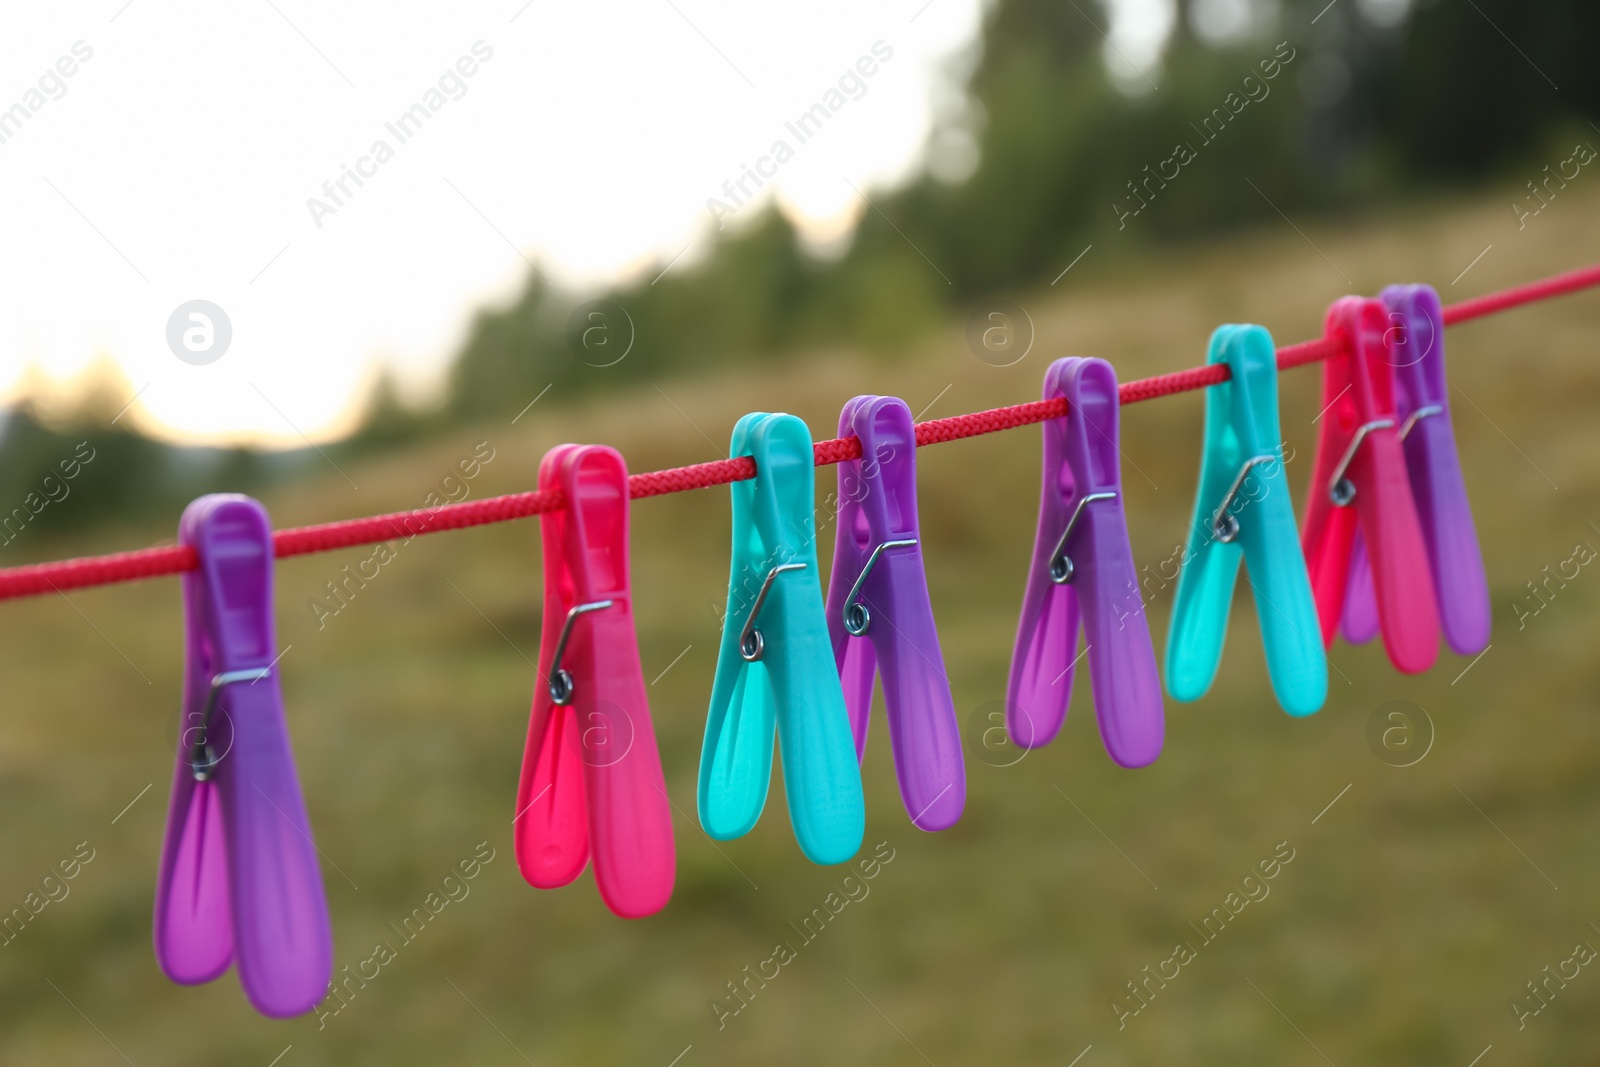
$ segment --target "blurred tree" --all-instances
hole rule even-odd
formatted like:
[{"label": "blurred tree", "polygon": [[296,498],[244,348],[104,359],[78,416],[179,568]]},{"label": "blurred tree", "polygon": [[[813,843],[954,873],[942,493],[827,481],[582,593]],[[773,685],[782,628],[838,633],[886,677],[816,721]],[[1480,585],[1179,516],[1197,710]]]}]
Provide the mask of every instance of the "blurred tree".
[{"label": "blurred tree", "polygon": [[550,382],[563,379],[572,371],[562,341],[563,319],[562,304],[538,274],[532,274],[517,300],[505,309],[479,311],[466,345],[453,368],[449,384],[449,413],[467,419],[522,406]]},{"label": "blurred tree", "polygon": [[106,522],[160,518],[169,520],[194,497],[213,492],[255,492],[269,482],[294,475],[316,455],[309,449],[276,457],[270,464],[253,449],[174,448],[112,421],[125,402],[116,394],[92,387],[76,407],[43,414],[37,402],[25,400],[10,412],[0,431],[0,566],[22,562],[19,555],[44,546],[52,535],[67,530],[79,531]]},{"label": "blurred tree", "polygon": [[1469,4],[1433,2],[1420,6],[1406,32],[1399,35],[1388,63],[1373,75],[1374,91],[1364,105],[1374,116],[1376,133],[1394,151],[1406,172],[1431,180],[1477,179],[1546,147],[1552,132],[1568,125],[1585,127],[1600,111],[1600,69],[1592,49],[1600,34],[1600,6],[1584,0],[1565,0],[1531,5],[1514,0],[1476,0]]},{"label": "blurred tree", "polygon": [[[977,59],[965,80],[970,106],[946,115],[931,136],[975,138],[978,162],[957,181],[933,168],[896,191],[874,192],[843,255],[825,261],[806,252],[786,218],[771,208],[751,209],[718,233],[698,257],[605,292],[605,337],[621,347],[589,352],[579,341],[593,310],[581,294],[557,291],[535,271],[509,306],[480,310],[449,376],[442,412],[408,411],[387,376],[376,381],[362,429],[347,448],[385,447],[447,422],[517,411],[553,384],[564,393],[618,387],[654,376],[843,341],[890,353],[982,296],[1044,287],[1092,241],[1098,265],[1148,244],[1192,239],[1287,212],[1335,211],[1417,196],[1442,184],[1482,183],[1524,166],[1535,175],[1556,138],[1600,136],[1600,69],[1589,52],[1600,31],[1600,6],[1581,0],[1550,0],[1533,20],[1517,0],[1350,0],[1248,0],[1241,32],[1218,33],[1220,0],[1172,0],[1175,19],[1152,91],[1127,96],[1108,80],[1103,61],[1109,0],[998,0],[985,10]],[[108,425],[107,394],[68,428],[24,407],[0,433],[0,508],[21,495],[82,438],[97,449],[93,480],[105,485],[73,508],[120,515],[163,507],[228,473],[233,489],[269,475],[252,457],[197,449],[178,456]],[[72,514],[65,505],[39,521],[47,527]],[[611,356],[625,349],[624,370]]]},{"label": "blurred tree", "polygon": [[[582,295],[555,290],[535,271],[509,306],[480,310],[449,376],[442,412],[408,410],[387,375],[376,380],[362,428],[345,449],[384,448],[449,422],[520,410],[551,384],[571,392],[615,387],[658,375],[843,341],[890,353],[984,295],[1042,288],[1091,241],[1099,264],[1149,243],[1189,239],[1274,216],[1263,191],[1285,212],[1329,211],[1416,195],[1442,184],[1480,183],[1524,167],[1528,177],[1572,150],[1568,137],[1600,140],[1600,69],[1590,51],[1600,32],[1600,6],[1584,0],[1552,0],[1534,9],[1515,0],[1351,0],[1248,0],[1244,34],[1217,34],[1219,0],[1173,0],[1175,20],[1161,59],[1158,88],[1130,97],[1111,84],[1103,64],[1109,0],[998,0],[985,10],[978,57],[965,81],[970,106],[947,115],[932,135],[976,138],[977,164],[956,181],[932,168],[896,191],[874,192],[844,254],[828,261],[806,253],[786,218],[771,208],[753,209],[718,233],[700,257],[606,292],[606,338],[628,352],[619,372],[609,350],[589,351],[577,342],[590,312]],[[102,374],[70,413],[24,403],[0,427],[0,522],[83,449],[93,452],[67,495],[29,516],[30,537],[99,519],[164,514],[204,491],[243,491],[295,470],[297,456],[266,462],[249,450],[168,449],[112,422],[127,400],[128,385]],[[1282,40],[1293,56],[1267,81],[1259,68]],[[1194,153],[1175,178],[1161,179],[1180,145]],[[1219,109],[1239,111],[1219,133],[1202,130]]]},{"label": "blurred tree", "polygon": [[339,444],[340,451],[353,454],[386,448],[413,438],[426,431],[431,420],[430,414],[416,410],[402,402],[393,374],[384,368],[379,373],[368,395],[364,412],[358,432]]}]

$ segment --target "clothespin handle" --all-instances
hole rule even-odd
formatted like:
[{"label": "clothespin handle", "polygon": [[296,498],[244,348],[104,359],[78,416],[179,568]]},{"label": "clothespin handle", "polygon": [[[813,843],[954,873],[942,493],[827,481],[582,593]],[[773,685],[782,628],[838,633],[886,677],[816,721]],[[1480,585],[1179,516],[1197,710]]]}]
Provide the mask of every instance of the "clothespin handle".
[{"label": "clothespin handle", "polygon": [[632,616],[614,609],[596,613],[588,653],[588,669],[596,687],[591,706],[579,695],[580,747],[589,766],[586,780],[592,831],[591,847],[598,890],[613,912],[624,917],[639,917],[657,912],[669,901],[675,879],[675,856],[670,807],[651,717],[638,711],[648,706]]},{"label": "clothespin handle", "polygon": [[[758,656],[764,652],[765,639],[759,612],[783,561],[763,544],[761,529],[756,525],[757,487],[754,479],[731,483],[732,536],[729,585],[698,776],[697,807],[702,828],[712,839],[731,840],[747,834],[759,819],[769,792],[776,727],[776,700],[766,671],[746,670],[741,647],[748,638]],[[729,456],[750,455],[753,428],[769,416],[764,412],[751,412],[739,419],[730,436]]]},{"label": "clothespin handle", "polygon": [[[873,570],[881,559],[874,557],[883,541],[876,544],[868,515],[861,505],[873,492],[865,475],[876,467],[877,456],[868,456],[864,442],[862,460],[846,460],[838,465],[838,486],[835,519],[835,548],[825,604],[830,637],[852,729],[858,760],[864,756],[869,729],[871,704],[878,673],[876,646],[872,640],[851,640],[852,634],[844,624],[844,613],[853,601],[860,600],[858,587],[869,564]],[[848,401],[841,411],[838,432],[840,437],[856,436],[855,412],[875,397],[863,394]],[[864,461],[875,465],[864,468]]]},{"label": "clothespin handle", "polygon": [[[514,822],[514,849],[520,872],[533,887],[549,889],[567,885],[582,873],[589,861],[588,805],[576,710],[568,702],[557,704],[551,692],[552,686],[560,687],[559,672],[568,666],[555,660],[564,630],[569,643],[578,618],[572,615],[573,627],[568,628],[569,615],[579,603],[569,566],[568,519],[565,510],[541,514],[540,527],[544,595],[538,675],[532,699]],[[549,450],[541,461],[537,483],[542,491],[561,491],[563,461],[581,445],[565,444]]]},{"label": "clothespin handle", "polygon": [[1241,496],[1253,472],[1243,468],[1268,443],[1255,439],[1252,367],[1233,351],[1230,342],[1242,326],[1230,324],[1215,329],[1208,348],[1208,364],[1227,363],[1231,378],[1205,390],[1205,439],[1199,487],[1173,602],[1166,653],[1166,675],[1169,692],[1179,701],[1196,701],[1211,689],[1220,661],[1244,545],[1239,541],[1244,521],[1236,513],[1248,497]]},{"label": "clothespin handle", "polygon": [[754,519],[766,544],[792,546],[781,562],[805,564],[804,568],[778,575],[762,623],[790,645],[784,654],[764,657],[772,688],[782,701],[777,723],[789,812],[797,840],[808,856],[818,863],[841,863],[859,850],[865,823],[860,773],[827,629],[817,563],[814,523],[814,467],[811,434],[803,421],[791,415],[775,415],[753,427],[751,444],[758,470]]},{"label": "clothespin handle", "polygon": [[1117,498],[1086,510],[1083,530],[1074,552],[1089,561],[1076,576],[1096,712],[1104,745],[1114,760],[1124,767],[1142,767],[1156,760],[1164,738],[1164,714],[1159,676],[1135,568],[1122,495],[1118,384],[1112,365],[1101,359],[1081,359],[1062,369],[1057,382],[1069,405],[1064,446],[1078,495],[1115,491]]},{"label": "clothespin handle", "polygon": [[[181,575],[186,639],[184,683],[175,763],[155,899],[153,930],[157,961],[166,977],[182,985],[210,982],[225,973],[233,961],[233,920],[228,878],[228,846],[217,783],[213,775],[197,778],[191,753],[197,748],[209,748],[208,761],[219,765],[234,749],[233,720],[227,709],[207,716],[204,710],[216,671],[209,633],[209,608],[205,574],[198,570]],[[203,519],[214,509],[214,498],[203,497],[191,503],[180,520],[179,542],[196,545]]]},{"label": "clothespin handle", "polygon": [[567,542],[570,569],[579,576],[578,591],[584,603],[611,602],[612,606],[592,612],[587,642],[577,647],[578,676],[594,686],[593,697],[577,694],[580,746],[586,764],[591,844],[597,887],[610,909],[626,918],[653,914],[668,903],[676,875],[672,817],[640,663],[629,576],[629,513],[626,465],[619,452],[605,446],[591,446],[570,454],[563,468],[563,485],[569,501],[568,516],[575,533]]}]

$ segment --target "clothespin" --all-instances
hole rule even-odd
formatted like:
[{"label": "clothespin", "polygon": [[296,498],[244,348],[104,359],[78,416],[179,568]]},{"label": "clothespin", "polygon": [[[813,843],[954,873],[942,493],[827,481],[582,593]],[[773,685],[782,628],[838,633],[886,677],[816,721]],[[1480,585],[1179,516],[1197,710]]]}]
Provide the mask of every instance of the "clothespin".
[{"label": "clothespin", "polygon": [[[1389,312],[1391,357],[1394,366],[1397,415],[1401,421],[1400,437],[1430,565],[1441,628],[1451,649],[1459,655],[1476,655],[1487,646],[1490,635],[1490,613],[1486,577],[1456,446],[1446,384],[1442,309],[1436,291],[1427,285],[1398,285],[1385,288],[1380,296]],[[1364,541],[1358,533],[1354,548],[1341,628],[1347,640],[1363,644],[1378,633],[1376,599]]]},{"label": "clothespin", "polygon": [[1321,708],[1327,693],[1327,667],[1282,459],[1275,346],[1268,331],[1256,325],[1224,325],[1212,334],[1207,363],[1225,363],[1231,378],[1207,389],[1205,443],[1195,507],[1171,618],[1165,666],[1169,692],[1180,701],[1198,700],[1210,688],[1219,664],[1240,562],[1246,562],[1271,682],[1280,705],[1292,715],[1308,715]]},{"label": "clothespin", "polygon": [[540,516],[545,594],[538,683],[532,704],[514,822],[514,842],[519,868],[530,885],[547,889],[567,885],[583,872],[592,854],[597,888],[609,910],[626,919],[653,914],[668,903],[676,875],[671,813],[641,670],[630,592],[627,471],[621,454],[609,447],[568,444],[551,449],[540,463],[540,490],[560,489],[567,506]]},{"label": "clothespin", "polygon": [[1331,644],[1343,610],[1353,543],[1359,526],[1371,561],[1380,626],[1390,659],[1401,672],[1416,673],[1430,668],[1437,655],[1438,627],[1434,590],[1400,439],[1401,424],[1395,405],[1388,314],[1382,300],[1345,296],[1330,306],[1324,331],[1344,347],[1324,363],[1323,404],[1314,468],[1302,539],[1325,646]]},{"label": "clothespin", "polygon": [[839,424],[840,437],[857,436],[863,457],[840,464],[836,544],[826,604],[827,622],[859,758],[864,753],[875,677],[881,669],[890,738],[903,801],[914,825],[929,831],[946,829],[959,820],[965,801],[965,778],[959,728],[935,624],[925,575],[917,516],[914,421],[907,404],[895,397],[857,396],[844,407]]},{"label": "clothespin", "polygon": [[843,694],[833,658],[819,581],[814,528],[814,456],[811,436],[803,420],[788,414],[751,413],[738,420],[731,437],[730,456],[753,456],[757,476],[731,485],[733,541],[728,599],[699,773],[698,805],[702,826],[710,837],[727,840],[747,834],[761,815],[770,782],[775,729],[782,757],[789,813],[797,841],[807,857],[818,864],[842,863],[857,852],[864,834],[864,806],[859,768]]},{"label": "clothespin", "polygon": [[186,638],[183,716],[155,900],[154,941],[158,962],[169,979],[186,985],[212,981],[237,961],[240,983],[253,1006],[264,1015],[282,1018],[308,1012],[326,995],[333,971],[330,924],[319,864],[289,742],[277,669],[273,609],[273,544],[270,523],[263,505],[243,495],[217,494],[197,498],[182,514],[178,539],[198,552],[200,570],[182,575]]},{"label": "clothespin", "polygon": [[1006,709],[1008,737],[1023,748],[1039,747],[1052,740],[1063,724],[1070,699],[1081,613],[1089,668],[1100,733],[1109,755],[1124,768],[1148,765],[1160,754],[1164,730],[1161,688],[1129,541],[1120,477],[1118,386],[1113,368],[1102,359],[1068,357],[1053,362],[1045,377],[1044,398],[1065,397],[1069,414],[1044,423],[1044,456],[1040,517],[1008,685]]}]

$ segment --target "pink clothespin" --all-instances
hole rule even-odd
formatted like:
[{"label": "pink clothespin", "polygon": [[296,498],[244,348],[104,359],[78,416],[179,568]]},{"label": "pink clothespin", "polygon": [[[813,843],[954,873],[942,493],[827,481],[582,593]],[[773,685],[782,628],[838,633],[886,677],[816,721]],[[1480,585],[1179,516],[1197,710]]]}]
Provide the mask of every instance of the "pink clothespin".
[{"label": "pink clothespin", "polygon": [[620,917],[637,918],[659,911],[670,899],[676,872],[671,814],[640,664],[629,580],[627,471],[620,453],[608,447],[567,444],[552,449],[540,463],[539,488],[562,490],[567,507],[541,516],[545,600],[538,684],[533,700],[518,795],[513,838],[519,867],[529,884],[546,889],[567,885],[584,871],[592,852],[597,887],[606,905]]},{"label": "pink clothespin", "polygon": [[839,464],[840,507],[826,609],[828,627],[859,757],[864,754],[875,678],[881,670],[890,737],[903,801],[914,825],[929,831],[945,830],[959,820],[965,801],[965,777],[959,728],[937,634],[924,568],[917,515],[914,423],[909,407],[896,397],[856,396],[843,408],[839,425],[840,436],[858,436],[863,456]]},{"label": "pink clothespin", "polygon": [[183,719],[156,893],[153,940],[159,965],[171,980],[185,984],[208,983],[237,961],[240,982],[253,1006],[266,1016],[287,1017],[307,1012],[326,994],[332,973],[331,930],[319,863],[290,748],[277,670],[273,610],[273,540],[267,513],[258,502],[236,494],[200,497],[183,512],[178,538],[198,552],[201,568],[182,577],[187,642]]},{"label": "pink clothespin", "polygon": [[1395,405],[1389,314],[1381,300],[1350,296],[1334,302],[1326,315],[1325,334],[1342,342],[1346,350],[1324,362],[1322,415],[1302,539],[1325,645],[1331,645],[1343,611],[1354,542],[1358,528],[1366,545],[1376,591],[1377,614],[1389,658],[1398,669],[1409,674],[1424,671],[1436,660],[1439,629],[1432,578],[1400,438],[1401,424]]},{"label": "pink clothespin", "polygon": [[1132,555],[1121,492],[1118,386],[1113,368],[1105,360],[1070,357],[1053,362],[1045,378],[1044,398],[1065,397],[1069,414],[1045,423],[1042,497],[1037,534],[1009,680],[1006,709],[1008,736],[1018,745],[1032,749],[1052,740],[1063,724],[1071,694],[1081,611],[1095,706],[1103,742],[1110,756],[1123,767],[1140,767],[1155,761],[1163,745],[1164,719],[1160,681]]}]

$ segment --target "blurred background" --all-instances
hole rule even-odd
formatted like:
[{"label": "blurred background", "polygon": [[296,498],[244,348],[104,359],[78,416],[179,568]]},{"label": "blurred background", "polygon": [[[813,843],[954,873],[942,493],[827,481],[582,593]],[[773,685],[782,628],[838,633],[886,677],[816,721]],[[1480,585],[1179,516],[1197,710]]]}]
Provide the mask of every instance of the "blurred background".
[{"label": "blurred background", "polygon": [[[614,444],[638,471],[718,458],[739,415],[782,407],[826,437],[855,393],[902,395],[922,419],[1033,399],[1052,358],[1099,354],[1126,380],[1198,364],[1216,324],[1259,321],[1283,344],[1315,335],[1330,300],[1406,280],[1433,283],[1447,302],[1593,262],[1600,240],[1594,7],[1487,0],[1067,0],[918,0],[864,11],[842,4],[762,13],[684,0],[583,12],[518,1],[425,12],[267,4],[240,9],[119,1],[16,15],[0,43],[0,184],[9,200],[0,367],[0,566],[170,542],[184,503],[213,490],[257,494],[282,527],[530,489],[543,451],[568,439]],[[1402,678],[1375,647],[1334,646],[1327,708],[1293,722],[1273,704],[1249,599],[1240,598],[1218,684],[1196,705],[1169,703],[1167,751],[1150,769],[1118,770],[1101,750],[1085,682],[1057,742],[1022,758],[994,735],[1037,508],[1039,430],[1030,427],[918,453],[929,583],[969,755],[968,813],[950,832],[921,834],[902,811],[879,715],[865,761],[869,854],[890,855],[869,889],[730,1018],[714,1009],[849,873],[807,864],[792,841],[779,786],[751,836],[715,846],[696,829],[693,787],[726,587],[727,492],[715,489],[639,502],[632,511],[635,608],[680,848],[677,893],[661,916],[625,923],[604,911],[588,875],[562,892],[535,892],[517,874],[508,833],[539,637],[538,535],[526,521],[415,540],[343,604],[327,593],[371,548],[283,561],[277,591],[285,696],[334,919],[336,966],[354,965],[483,841],[495,857],[423,934],[336,1014],[271,1023],[250,1011],[232,974],[199,989],[168,984],[150,951],[150,909],[177,719],[182,633],[176,583],[166,579],[0,606],[0,910],[19,906],[63,860],[92,853],[64,894],[0,947],[0,1061],[8,1063],[1082,1063],[1592,1063],[1600,981],[1575,960],[1600,945],[1595,693],[1600,589],[1581,564],[1600,548],[1598,298],[1578,295],[1452,329],[1448,341],[1456,428],[1490,578],[1496,632],[1489,652]],[[1184,541],[1203,426],[1198,396],[1127,408],[1124,481],[1137,562],[1159,576]],[[1259,899],[1143,1003],[1129,991],[1274,851],[1292,856]],[[1281,383],[1290,480],[1302,506],[1321,402],[1314,368]],[[1148,618],[1162,649],[1172,584],[1152,581]],[[1004,345],[974,340],[1001,313]]]}]

